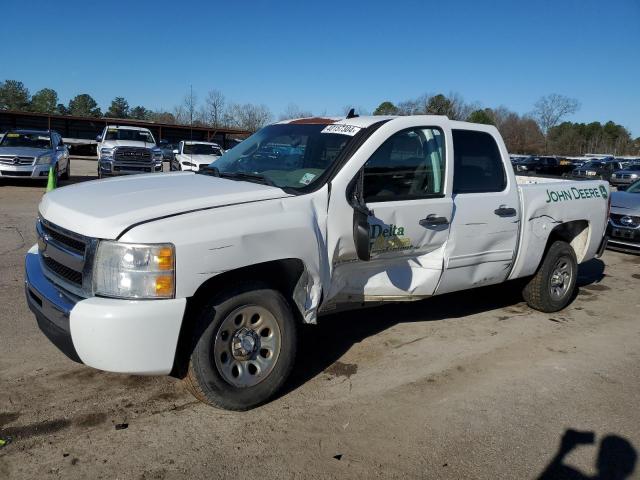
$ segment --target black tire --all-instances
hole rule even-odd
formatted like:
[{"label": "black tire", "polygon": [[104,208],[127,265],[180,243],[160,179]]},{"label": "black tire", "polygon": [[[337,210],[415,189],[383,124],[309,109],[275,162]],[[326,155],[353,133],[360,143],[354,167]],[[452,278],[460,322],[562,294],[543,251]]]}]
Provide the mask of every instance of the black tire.
[{"label": "black tire", "polygon": [[61,176],[60,178],[63,180],[69,180],[70,176],[71,165],[71,161],[69,160],[68,159],[67,167],[64,172]]},{"label": "black tire", "polygon": [[[196,314],[193,341],[194,346],[190,358],[187,373],[183,381],[188,390],[199,400],[217,408],[239,411],[247,410],[265,403],[274,397],[283,385],[292,371],[296,355],[297,343],[297,331],[295,319],[290,306],[281,293],[261,283],[245,283],[215,297],[203,306]],[[214,343],[224,336],[225,331],[219,332],[231,315],[244,306],[257,306],[265,309],[273,315],[280,332],[280,350],[271,371],[255,385],[242,387],[236,386],[226,380],[216,363],[214,352]],[[230,346],[237,331],[228,335]],[[236,361],[232,355],[229,361]]]},{"label": "black tire", "polygon": [[[574,249],[565,241],[554,241],[548,249],[536,273],[523,289],[523,296],[528,305],[532,308],[539,311],[549,313],[558,311],[566,307],[572,299],[576,288],[577,272],[577,261]],[[562,272],[558,277],[553,277],[556,272]],[[564,276],[565,270],[570,278]],[[562,281],[562,287],[557,283]],[[566,269],[562,266],[566,264]],[[556,282],[555,278],[560,278]]]}]

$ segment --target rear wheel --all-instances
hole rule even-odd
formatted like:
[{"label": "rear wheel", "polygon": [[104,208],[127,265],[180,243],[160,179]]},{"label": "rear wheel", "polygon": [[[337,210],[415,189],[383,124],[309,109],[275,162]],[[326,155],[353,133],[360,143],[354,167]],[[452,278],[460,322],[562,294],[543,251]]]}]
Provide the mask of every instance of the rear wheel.
[{"label": "rear wheel", "polygon": [[530,307],[540,311],[549,313],[559,311],[568,305],[575,291],[577,276],[577,260],[573,248],[567,243],[563,241],[555,241],[550,246],[538,270],[525,287],[523,291],[523,297]]},{"label": "rear wheel", "polygon": [[278,392],[288,377],[293,367],[297,344],[295,319],[288,303],[280,293],[261,284],[243,284],[237,288],[219,296],[203,306],[197,315],[193,350],[184,382],[188,389],[200,400],[215,407],[232,410],[246,410],[267,402]]}]

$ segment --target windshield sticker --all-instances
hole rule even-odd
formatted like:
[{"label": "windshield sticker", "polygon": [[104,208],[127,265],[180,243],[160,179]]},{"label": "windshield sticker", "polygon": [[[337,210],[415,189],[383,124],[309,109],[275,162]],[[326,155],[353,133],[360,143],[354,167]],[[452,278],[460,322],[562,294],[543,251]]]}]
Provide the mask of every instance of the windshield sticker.
[{"label": "windshield sticker", "polygon": [[9,138],[19,138],[20,136],[20,134],[14,133],[8,133],[6,136]]},{"label": "windshield sticker", "polygon": [[345,135],[352,136],[356,135],[362,128],[355,126],[351,125],[337,124],[332,124],[325,127],[320,133],[326,133],[341,134]]},{"label": "windshield sticker", "polygon": [[316,176],[315,174],[311,173],[305,173],[299,181],[299,183],[306,185],[308,185],[313,181]]},{"label": "windshield sticker", "polygon": [[108,131],[110,133],[116,133],[118,131],[117,128],[109,128]]},{"label": "windshield sticker", "polygon": [[546,190],[547,196],[546,203],[554,203],[563,201],[596,198],[601,198],[608,199],[608,194],[607,190],[602,184],[597,188],[582,188],[572,187],[566,190],[554,191]]}]

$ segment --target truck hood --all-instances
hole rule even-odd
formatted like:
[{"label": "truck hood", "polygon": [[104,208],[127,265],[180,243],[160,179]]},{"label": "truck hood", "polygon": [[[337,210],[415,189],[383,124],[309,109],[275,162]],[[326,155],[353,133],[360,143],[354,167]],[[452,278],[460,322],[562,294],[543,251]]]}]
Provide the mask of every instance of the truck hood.
[{"label": "truck hood", "polygon": [[640,216],[640,193],[631,193],[622,191],[611,193],[611,211],[618,214],[627,215]]},{"label": "truck hood", "polygon": [[39,207],[39,212],[43,218],[70,231],[91,237],[109,239],[115,239],[127,228],[137,223],[197,210],[285,197],[291,196],[279,188],[265,185],[185,172],[162,174],[134,175],[102,180],[84,182],[54,190],[43,197]]},{"label": "truck hood", "polygon": [[43,155],[52,153],[52,149],[44,149],[28,147],[0,147],[0,156],[9,155],[31,157],[37,157]]},{"label": "truck hood", "polygon": [[100,144],[100,148],[111,148],[124,146],[129,147],[143,147],[153,149],[151,148],[156,148],[156,144],[148,142],[128,140],[108,140]]}]

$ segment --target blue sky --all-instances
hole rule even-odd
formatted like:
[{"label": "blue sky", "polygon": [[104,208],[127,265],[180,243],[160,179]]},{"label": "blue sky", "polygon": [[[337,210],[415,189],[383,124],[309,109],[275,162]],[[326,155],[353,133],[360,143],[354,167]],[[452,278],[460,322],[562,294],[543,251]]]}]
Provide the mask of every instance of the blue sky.
[{"label": "blue sky", "polygon": [[265,103],[276,116],[291,102],[317,114],[337,114],[350,103],[372,111],[382,100],[401,101],[424,93],[457,92],[466,99],[488,107],[502,105],[521,113],[529,112],[537,98],[547,93],[560,93],[577,98],[583,106],[571,121],[615,121],[629,128],[635,136],[640,136],[640,0],[470,1],[293,1],[197,2],[113,0],[109,2],[4,0],[2,8],[0,35],[0,79],[21,79],[33,93],[44,86],[56,89],[64,102],[77,93],[90,93],[105,110],[114,96],[124,96],[130,104],[170,110],[181,101],[191,84],[201,100],[213,88],[221,90],[231,102]]}]

